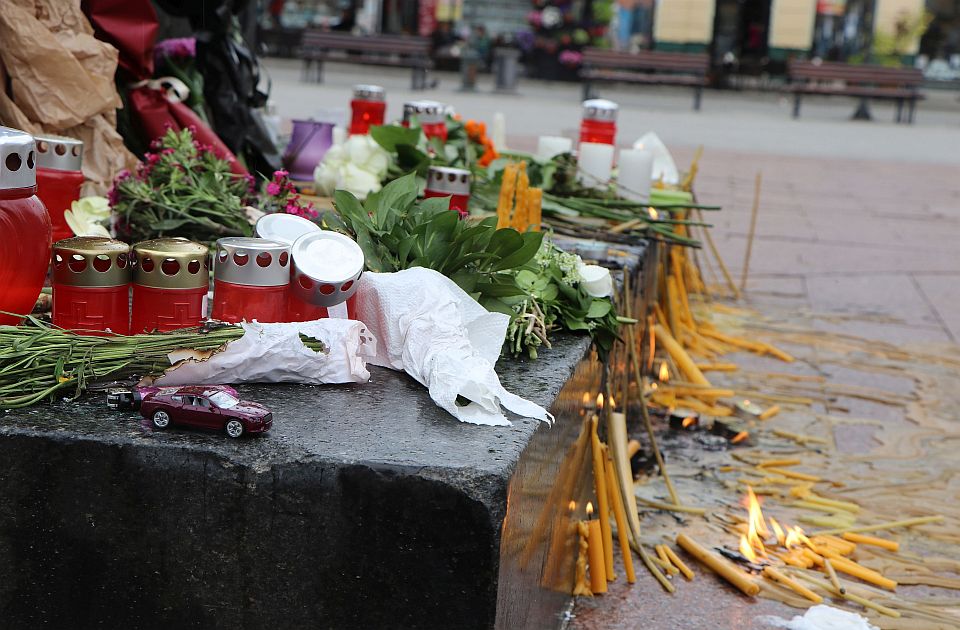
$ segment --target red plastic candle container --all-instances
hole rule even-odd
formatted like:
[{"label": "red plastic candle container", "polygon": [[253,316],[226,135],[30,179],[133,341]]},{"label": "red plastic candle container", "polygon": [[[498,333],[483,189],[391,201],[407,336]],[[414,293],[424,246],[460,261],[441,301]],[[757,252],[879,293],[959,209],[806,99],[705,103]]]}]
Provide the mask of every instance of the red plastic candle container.
[{"label": "red plastic candle container", "polygon": [[425,198],[450,196],[450,210],[456,210],[462,218],[468,215],[468,202],[471,184],[471,174],[469,170],[447,167],[431,166],[428,172],[424,194]]},{"label": "red plastic candle container", "polygon": [[131,271],[129,261],[130,246],[120,241],[103,237],[76,237],[56,242],[53,247],[53,263],[52,278],[53,298],[52,319],[56,326],[81,333],[111,332],[124,335],[129,334]]},{"label": "red plastic candle container", "polygon": [[349,130],[350,134],[367,134],[371,126],[382,125],[384,121],[386,108],[385,97],[385,92],[382,87],[374,85],[356,85],[354,89],[353,101],[351,99],[351,122]]},{"label": "red plastic candle container", "polygon": [[619,105],[611,101],[603,99],[591,99],[582,102],[582,118],[580,132],[580,142],[589,142],[603,144],[615,145],[616,127],[616,119]]},{"label": "red plastic candle container", "polygon": [[53,229],[52,238],[54,242],[70,238],[75,235],[64,219],[64,212],[70,208],[72,203],[81,198],[81,187],[84,182],[84,177],[81,170],[84,145],[82,141],[70,138],[55,136],[36,136],[37,158],[37,195],[45,205],[50,215]]},{"label": "red plastic candle container", "polygon": [[335,232],[322,230],[308,233],[297,239],[291,250],[293,265],[291,281],[291,312],[293,321],[306,321],[325,317],[355,319],[355,297],[365,261],[362,250],[351,238]]},{"label": "red plastic candle container", "polygon": [[405,103],[404,116],[405,126],[409,126],[410,120],[415,117],[427,139],[436,137],[445,143],[447,139],[446,114],[447,106],[442,103],[424,100]]},{"label": "red plastic candle container", "polygon": [[218,239],[214,264],[214,302],[212,312],[212,319],[233,323],[256,320],[262,323],[280,322],[287,321],[287,307],[290,275],[289,246],[282,243],[260,238],[228,237]]},{"label": "red plastic candle container", "polygon": [[162,238],[134,244],[132,252],[133,267],[133,292],[131,330],[133,334],[157,331],[162,332],[199,326],[206,316],[206,299],[209,283],[209,264],[207,247],[183,238]]},{"label": "red plastic candle container", "polygon": [[[45,282],[51,254],[51,224],[48,212],[36,194],[36,163],[35,144],[32,136],[20,130],[0,126],[0,311],[25,315],[30,313]],[[0,325],[18,325],[21,318],[0,313]]]}]

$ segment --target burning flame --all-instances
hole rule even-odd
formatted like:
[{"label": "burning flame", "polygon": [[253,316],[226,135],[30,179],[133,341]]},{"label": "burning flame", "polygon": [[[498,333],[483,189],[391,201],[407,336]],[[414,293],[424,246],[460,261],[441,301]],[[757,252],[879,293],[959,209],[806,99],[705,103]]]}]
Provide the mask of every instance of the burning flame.
[{"label": "burning flame", "polygon": [[774,531],[775,536],[778,542],[782,546],[786,546],[786,537],[784,532],[780,525],[772,516],[769,520],[772,527]]},{"label": "burning flame", "polygon": [[767,527],[757,498],[751,487],[748,486],[748,532],[745,538],[747,545],[755,551],[757,556],[766,557],[766,552],[763,540],[768,537],[770,533]]},{"label": "burning flame", "polygon": [[698,421],[695,417],[687,417],[682,420],[682,426],[683,428],[687,428],[693,425]]},{"label": "burning flame", "polygon": [[742,555],[746,557],[749,561],[754,562],[758,561],[758,556],[751,546],[747,540],[747,536],[741,535],[740,539],[739,550]]},{"label": "burning flame", "polygon": [[781,543],[784,547],[788,548],[801,544],[802,541],[797,530],[800,528],[795,528],[787,527],[787,534],[785,540]]},{"label": "burning flame", "polygon": [[592,518],[592,516],[594,512],[594,508],[592,502],[588,502],[586,506],[586,512],[588,516],[588,518]]},{"label": "burning flame", "polygon": [[609,401],[611,410],[616,409],[616,401],[613,395],[611,394],[609,398]]},{"label": "burning flame", "polygon": [[574,512],[576,509],[576,502],[573,500],[571,500],[568,505],[568,508],[570,512]]},{"label": "burning flame", "polygon": [[585,391],[582,396],[582,404],[585,408],[588,404],[589,406],[590,400],[591,398],[590,393]]},{"label": "burning flame", "polygon": [[660,381],[665,383],[669,381],[670,377],[670,373],[666,361],[662,361],[659,368],[659,372],[658,376]]},{"label": "burning flame", "polygon": [[604,397],[602,392],[598,394],[596,401],[596,405],[598,409],[603,409],[604,403]]},{"label": "burning flame", "polygon": [[734,436],[730,441],[733,445],[741,442],[749,438],[749,432],[745,431],[741,431]]},{"label": "burning flame", "polygon": [[651,218],[655,220],[659,219],[659,213],[656,208],[652,207],[648,207],[648,213]]}]

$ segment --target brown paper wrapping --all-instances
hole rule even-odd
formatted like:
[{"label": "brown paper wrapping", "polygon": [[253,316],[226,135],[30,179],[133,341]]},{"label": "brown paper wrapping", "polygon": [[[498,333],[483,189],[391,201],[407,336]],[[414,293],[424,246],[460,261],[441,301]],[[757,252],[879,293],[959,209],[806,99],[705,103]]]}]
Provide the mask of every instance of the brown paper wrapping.
[{"label": "brown paper wrapping", "polygon": [[79,0],[0,0],[0,78],[9,77],[9,91],[0,95],[0,124],[35,133],[45,132],[77,138],[85,143],[83,171],[87,181],[83,189],[84,195],[105,193],[117,173],[124,168],[133,168],[138,160],[125,148],[116,128],[116,109],[123,105],[113,83],[119,54],[115,48],[94,38],[93,30],[80,9]]}]

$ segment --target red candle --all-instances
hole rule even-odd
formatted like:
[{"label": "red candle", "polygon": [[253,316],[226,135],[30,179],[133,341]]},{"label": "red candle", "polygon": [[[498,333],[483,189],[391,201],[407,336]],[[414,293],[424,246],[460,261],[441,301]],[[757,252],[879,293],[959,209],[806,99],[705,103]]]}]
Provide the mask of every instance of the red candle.
[{"label": "red candle", "polygon": [[214,300],[212,312],[212,319],[233,323],[256,320],[262,323],[287,321],[287,306],[290,274],[289,245],[261,238],[227,237],[218,240],[214,262]]},{"label": "red candle", "polygon": [[[0,311],[26,315],[30,313],[44,284],[51,257],[51,221],[46,209],[36,194],[36,156],[34,138],[23,131],[0,126],[0,288]],[[19,317],[0,314],[0,324],[15,325],[21,321]]]},{"label": "red candle", "polygon": [[120,241],[103,237],[75,237],[57,242],[53,248],[53,263],[52,280],[53,298],[52,319],[55,326],[85,334],[111,332],[124,335],[129,334],[131,271],[129,261],[130,246]]},{"label": "red candle", "polygon": [[414,116],[428,139],[436,137],[445,143],[447,139],[446,116],[447,106],[439,102],[425,100],[406,103],[404,107],[404,119],[407,127]]},{"label": "red candle", "polygon": [[161,238],[134,244],[132,254],[134,264],[131,332],[135,334],[157,331],[162,332],[199,326],[206,316],[206,299],[209,283],[209,264],[207,247],[183,238]]},{"label": "red candle", "polygon": [[468,216],[468,202],[471,184],[471,174],[469,170],[447,167],[431,166],[428,172],[424,194],[425,198],[450,196],[450,210],[456,210],[462,218]]},{"label": "red candle", "polygon": [[84,177],[81,171],[84,144],[81,140],[56,136],[36,136],[37,154],[37,194],[46,207],[50,215],[53,229],[52,238],[54,242],[70,238],[74,235],[64,217],[64,212],[70,208],[72,203],[80,198]]},{"label": "red candle", "polygon": [[363,135],[367,134],[371,126],[383,125],[386,107],[385,98],[385,92],[382,87],[374,85],[355,85],[353,98],[351,102],[351,122],[349,130],[350,134],[358,134]]},{"label": "red candle", "polygon": [[616,127],[616,119],[619,105],[611,101],[603,99],[590,99],[582,103],[583,109],[580,132],[580,142],[586,142],[615,145]]},{"label": "red candle", "polygon": [[328,317],[346,319],[355,319],[355,297],[365,262],[362,250],[352,239],[336,232],[321,230],[308,233],[297,239],[291,250],[293,269],[291,281],[291,311],[296,317],[295,321],[304,321]]}]

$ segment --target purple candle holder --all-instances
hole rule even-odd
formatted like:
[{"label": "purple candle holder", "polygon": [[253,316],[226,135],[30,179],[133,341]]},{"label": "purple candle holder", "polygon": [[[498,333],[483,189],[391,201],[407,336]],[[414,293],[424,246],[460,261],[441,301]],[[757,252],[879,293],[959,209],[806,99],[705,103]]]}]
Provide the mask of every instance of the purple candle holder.
[{"label": "purple candle holder", "polygon": [[291,138],[283,158],[284,165],[291,179],[297,181],[312,181],[314,177],[314,170],[331,146],[333,141],[333,131],[334,123],[312,120],[293,120],[293,126]]}]

